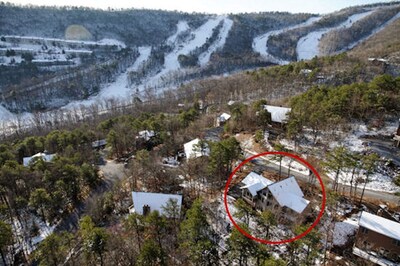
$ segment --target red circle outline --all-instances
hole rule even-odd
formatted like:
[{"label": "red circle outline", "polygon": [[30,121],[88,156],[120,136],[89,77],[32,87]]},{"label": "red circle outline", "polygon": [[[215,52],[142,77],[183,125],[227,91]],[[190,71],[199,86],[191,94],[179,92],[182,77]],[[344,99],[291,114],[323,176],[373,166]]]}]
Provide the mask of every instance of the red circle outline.
[{"label": "red circle outline", "polygon": [[[233,171],[230,176],[225,186],[224,195],[224,201],[225,209],[227,213],[229,218],[235,227],[245,236],[251,239],[264,244],[283,244],[292,242],[301,238],[307,235],[319,222],[323,215],[325,209],[326,199],[326,194],[324,185],[322,180],[319,174],[312,165],[302,158],[294,154],[289,153],[287,152],[278,151],[274,152],[266,152],[255,155],[248,158],[237,166]],[[258,238],[251,235],[244,230],[239,226],[235,222],[229,211],[227,199],[227,194],[229,190],[229,186],[232,180],[235,173],[248,162],[258,157],[264,156],[267,155],[282,155],[290,157],[296,160],[301,162],[309,168],[315,175],[318,179],[321,186],[322,192],[322,200],[321,209],[317,218],[311,226],[305,231],[301,234],[289,239],[278,241],[271,241],[263,239]]]}]

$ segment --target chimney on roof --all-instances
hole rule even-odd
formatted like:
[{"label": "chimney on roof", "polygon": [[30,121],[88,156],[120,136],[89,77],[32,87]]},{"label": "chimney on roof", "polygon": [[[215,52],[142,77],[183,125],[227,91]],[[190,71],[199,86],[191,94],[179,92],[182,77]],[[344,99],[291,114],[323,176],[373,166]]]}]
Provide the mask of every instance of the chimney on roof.
[{"label": "chimney on roof", "polygon": [[143,215],[145,216],[149,214],[150,214],[150,206],[146,204],[146,205],[143,206]]}]

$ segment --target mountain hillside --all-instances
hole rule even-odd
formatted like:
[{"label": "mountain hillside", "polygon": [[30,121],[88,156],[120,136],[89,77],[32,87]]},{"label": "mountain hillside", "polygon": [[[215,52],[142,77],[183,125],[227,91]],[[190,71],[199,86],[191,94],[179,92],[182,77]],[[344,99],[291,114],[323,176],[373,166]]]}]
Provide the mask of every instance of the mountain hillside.
[{"label": "mountain hillside", "polygon": [[100,10],[70,7],[59,8],[51,7],[22,7],[1,3],[0,8],[0,75],[1,117],[4,121],[16,119],[15,114],[26,112],[25,116],[29,117],[29,113],[60,108],[75,108],[110,101],[129,102],[133,99],[145,99],[159,95],[193,81],[216,75],[225,75],[245,70],[277,64],[287,64],[293,61],[340,53],[357,47],[398,22],[400,7],[399,3],[369,5],[348,8],[322,16],[314,14],[293,14],[282,12],[269,12],[253,14],[218,15],[150,10]]}]

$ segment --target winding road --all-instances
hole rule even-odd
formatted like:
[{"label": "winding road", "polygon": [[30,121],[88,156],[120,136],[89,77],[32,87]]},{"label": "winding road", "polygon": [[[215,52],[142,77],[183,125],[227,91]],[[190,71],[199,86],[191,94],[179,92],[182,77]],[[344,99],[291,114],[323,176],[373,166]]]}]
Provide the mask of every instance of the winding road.
[{"label": "winding road", "polygon": [[[400,198],[393,194],[380,191],[376,191],[365,189],[364,197],[370,199],[382,201],[386,203],[399,204],[400,202]],[[267,170],[272,171],[279,173],[279,165],[273,163],[262,157],[259,157],[252,161],[255,165],[263,167]],[[309,180],[309,176],[295,171],[291,169],[290,174],[303,181],[308,182]],[[347,193],[350,191],[350,186],[342,184],[339,184],[339,191]],[[255,155],[258,153],[245,149],[245,155],[247,158]],[[358,195],[361,195],[362,191],[362,187],[358,187],[357,192]],[[282,172],[289,169],[282,165]],[[325,181],[324,184],[326,188],[330,183]]]}]

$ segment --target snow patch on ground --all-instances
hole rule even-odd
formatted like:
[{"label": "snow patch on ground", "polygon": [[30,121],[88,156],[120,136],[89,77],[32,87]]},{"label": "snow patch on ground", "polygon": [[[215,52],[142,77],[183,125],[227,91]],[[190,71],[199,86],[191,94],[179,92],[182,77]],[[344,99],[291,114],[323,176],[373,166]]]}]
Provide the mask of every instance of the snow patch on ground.
[{"label": "snow patch on ground", "polygon": [[320,17],[312,17],[305,22],[303,23],[288,27],[283,29],[271,31],[265,34],[256,37],[253,41],[252,47],[255,52],[260,54],[263,58],[273,63],[282,65],[284,64],[288,64],[289,62],[276,57],[272,55],[268,52],[268,40],[271,36],[278,35],[284,32],[298,28],[307,26],[312,24],[322,18]]},{"label": "snow patch on ground", "polygon": [[[25,225],[21,223],[16,219],[13,222],[12,227],[13,225],[13,230],[20,243],[22,244],[22,248],[26,254],[30,254],[36,249],[38,244],[51,234],[52,234],[56,226],[55,224],[51,226],[45,223],[40,219],[35,216],[32,216],[32,219]],[[38,228],[38,232],[39,234],[33,237],[29,236],[31,228],[31,224],[34,223]]]},{"label": "snow patch on ground", "polygon": [[358,223],[355,221],[351,219],[346,219],[345,221],[341,222],[336,222],[335,224],[333,236],[333,245],[336,246],[342,246],[346,244],[349,240],[349,237],[354,236],[356,233],[358,229]]},{"label": "snow patch on ground", "polygon": [[[379,173],[375,173],[368,177],[369,182],[366,185],[366,189],[376,191],[380,191],[390,193],[392,193],[400,191],[399,187],[393,184],[391,177],[387,175]],[[339,183],[350,186],[352,177],[352,172],[342,171],[339,174]],[[333,172],[327,172],[327,176],[334,181],[336,174]],[[365,181],[366,176],[362,172],[359,176]],[[358,185],[358,188],[362,188],[364,186],[364,182]],[[353,185],[354,186],[357,175],[354,175]]]},{"label": "snow patch on ground", "polygon": [[112,45],[110,46],[114,45],[118,46],[122,48],[126,48],[126,44],[124,42],[114,39],[108,39],[107,38],[100,40],[98,43],[98,44],[103,45]]},{"label": "snow patch on ground", "polygon": [[333,30],[341,28],[348,28],[352,26],[356,22],[371,14],[373,11],[366,12],[355,14],[349,17],[346,21],[335,27],[328,28],[312,32],[303,37],[299,40],[296,48],[297,56],[297,61],[304,60],[309,60],[316,56],[320,56],[319,45],[320,41],[323,35]]}]

